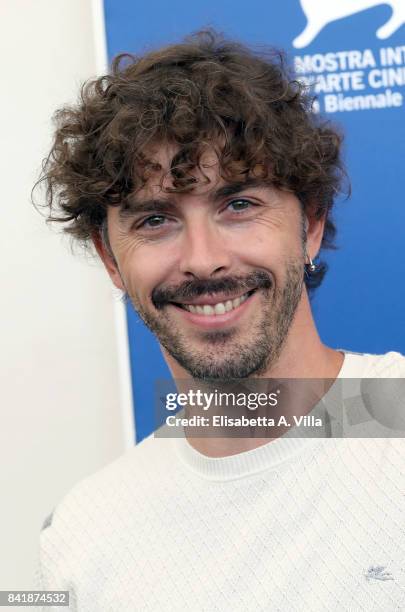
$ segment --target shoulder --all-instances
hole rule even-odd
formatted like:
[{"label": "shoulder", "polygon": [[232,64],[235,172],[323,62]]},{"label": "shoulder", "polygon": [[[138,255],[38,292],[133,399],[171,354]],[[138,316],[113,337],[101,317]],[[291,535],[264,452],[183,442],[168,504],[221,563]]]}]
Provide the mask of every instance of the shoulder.
[{"label": "shoulder", "polygon": [[391,351],[381,355],[369,355],[370,359],[368,365],[366,377],[381,378],[405,378],[405,356],[396,351]]},{"label": "shoulder", "polygon": [[344,351],[345,355],[345,362],[341,373],[341,377],[371,378],[405,378],[405,356],[398,352],[392,351],[379,355],[364,353],[356,353],[349,351]]},{"label": "shoulder", "polygon": [[73,487],[58,504],[50,516],[46,518],[40,535],[39,558],[37,582],[44,589],[72,590],[72,596],[75,591],[74,585],[80,585],[86,576],[92,583],[96,581],[100,568],[108,569],[113,551],[123,551],[127,537],[141,538],[149,515],[156,506],[156,499],[164,505],[170,495],[170,471],[173,466],[170,459],[172,451],[169,439],[156,438],[152,435],[94,474],[85,478]]},{"label": "shoulder", "polygon": [[155,438],[152,434],[99,471],[83,479],[74,486],[62,499],[51,514],[46,518],[42,530],[46,532],[62,530],[67,527],[77,533],[91,531],[99,524],[120,512],[125,511],[129,506],[133,509],[142,505],[145,499],[145,489],[150,489],[158,485],[159,480],[169,468],[170,462],[170,440]]},{"label": "shoulder", "polygon": [[101,570],[108,573],[112,558],[118,558],[130,539],[134,540],[134,551],[138,548],[137,541],[142,539],[149,517],[162,509],[167,514],[171,499],[175,499],[172,489],[172,475],[177,472],[174,465],[175,455],[170,438],[157,438],[151,435],[98,472],[82,480],[69,491],[46,520],[41,531],[37,583],[44,589],[70,590],[73,598],[77,586],[88,580],[90,584],[97,584]]}]

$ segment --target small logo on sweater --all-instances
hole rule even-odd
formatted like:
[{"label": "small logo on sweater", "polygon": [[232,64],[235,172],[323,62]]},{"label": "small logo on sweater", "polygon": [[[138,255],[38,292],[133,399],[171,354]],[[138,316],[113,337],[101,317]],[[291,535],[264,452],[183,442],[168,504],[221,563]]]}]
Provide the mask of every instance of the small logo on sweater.
[{"label": "small logo on sweater", "polygon": [[395,580],[390,572],[386,571],[386,566],[370,566],[365,576],[368,581],[373,580],[379,580],[383,581],[390,580]]}]

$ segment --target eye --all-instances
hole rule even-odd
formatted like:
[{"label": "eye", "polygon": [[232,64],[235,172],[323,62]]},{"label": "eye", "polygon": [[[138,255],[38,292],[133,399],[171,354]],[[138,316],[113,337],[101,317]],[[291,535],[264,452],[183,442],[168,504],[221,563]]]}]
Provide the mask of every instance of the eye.
[{"label": "eye", "polygon": [[227,206],[227,207],[231,212],[240,213],[241,213],[253,207],[255,205],[251,202],[243,198],[237,198],[239,199],[232,200]]},{"label": "eye", "polygon": [[138,228],[141,228],[152,229],[161,227],[167,219],[168,218],[163,215],[151,215],[142,221],[138,226]]}]

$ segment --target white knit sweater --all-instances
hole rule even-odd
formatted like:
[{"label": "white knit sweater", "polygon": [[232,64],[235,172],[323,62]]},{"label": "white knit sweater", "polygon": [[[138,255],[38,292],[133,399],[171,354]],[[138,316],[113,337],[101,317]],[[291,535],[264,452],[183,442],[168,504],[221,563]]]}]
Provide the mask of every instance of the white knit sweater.
[{"label": "white knit sweater", "polygon": [[[405,611],[404,459],[405,439],[320,439],[280,438],[254,450],[223,458],[209,458],[197,452],[185,439],[174,440],[150,437],[105,468],[77,485],[54,511],[51,522],[41,533],[41,589],[70,591],[70,609],[86,612],[193,611],[371,612]],[[405,358],[394,352],[381,356],[347,354],[339,377],[405,377]]]}]

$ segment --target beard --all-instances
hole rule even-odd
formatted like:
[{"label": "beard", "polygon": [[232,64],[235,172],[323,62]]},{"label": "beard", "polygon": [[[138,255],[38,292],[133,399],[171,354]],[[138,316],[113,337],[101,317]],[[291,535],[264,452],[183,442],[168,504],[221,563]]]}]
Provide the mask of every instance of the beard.
[{"label": "beard", "polygon": [[[143,309],[135,295],[131,296],[132,304],[144,322],[171,356],[196,380],[218,380],[241,379],[254,375],[258,376],[264,373],[276,363],[284,344],[302,294],[304,279],[304,267],[301,259],[287,263],[285,279],[282,287],[275,287],[272,277],[268,272],[258,271],[244,277],[229,277],[222,279],[188,281],[177,287],[158,288],[152,292],[152,300],[158,314]],[[262,295],[262,308],[258,307],[259,317],[255,324],[248,329],[240,330],[238,326],[224,330],[200,331],[198,335],[200,348],[196,347],[193,336],[174,321],[167,309],[170,302],[180,303],[194,297],[226,291],[244,293],[254,289]]]}]

